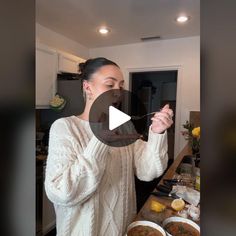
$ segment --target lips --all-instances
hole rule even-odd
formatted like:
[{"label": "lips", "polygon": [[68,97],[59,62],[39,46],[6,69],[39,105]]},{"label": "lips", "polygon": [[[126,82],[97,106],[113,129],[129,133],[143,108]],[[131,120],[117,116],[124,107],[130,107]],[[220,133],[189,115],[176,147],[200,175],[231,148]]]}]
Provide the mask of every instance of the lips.
[{"label": "lips", "polygon": [[118,107],[119,103],[118,102],[114,102],[111,104],[115,107]]}]

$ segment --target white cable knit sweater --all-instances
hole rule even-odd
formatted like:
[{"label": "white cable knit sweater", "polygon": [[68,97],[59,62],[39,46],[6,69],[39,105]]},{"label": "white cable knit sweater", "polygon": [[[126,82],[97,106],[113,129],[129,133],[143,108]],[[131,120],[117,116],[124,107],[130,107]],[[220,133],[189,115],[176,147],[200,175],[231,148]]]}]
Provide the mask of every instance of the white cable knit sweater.
[{"label": "white cable knit sweater", "polygon": [[49,150],[46,170],[45,187],[48,198],[54,203],[56,214],[57,236],[120,236],[124,235],[127,227],[131,222],[136,213],[136,204],[134,178],[134,173],[140,179],[146,181],[150,181],[159,176],[163,173],[167,166],[168,155],[167,154],[167,134],[156,134],[149,130],[149,138],[148,143],[138,139],[135,143],[128,146],[117,148],[108,146],[99,141],[93,134],[87,121],[82,120],[74,116],[59,119],[53,123],[50,131]]}]

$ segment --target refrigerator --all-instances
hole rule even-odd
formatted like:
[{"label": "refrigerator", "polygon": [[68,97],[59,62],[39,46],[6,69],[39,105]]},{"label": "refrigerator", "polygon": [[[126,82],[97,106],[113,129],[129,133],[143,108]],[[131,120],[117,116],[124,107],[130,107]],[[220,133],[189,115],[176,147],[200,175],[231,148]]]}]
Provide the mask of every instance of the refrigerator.
[{"label": "refrigerator", "polygon": [[62,117],[74,115],[77,115],[83,112],[85,103],[84,102],[83,94],[82,89],[82,80],[79,74],[63,73],[57,75],[57,93],[65,98],[67,102],[66,105],[62,111],[58,112],[57,116]]}]

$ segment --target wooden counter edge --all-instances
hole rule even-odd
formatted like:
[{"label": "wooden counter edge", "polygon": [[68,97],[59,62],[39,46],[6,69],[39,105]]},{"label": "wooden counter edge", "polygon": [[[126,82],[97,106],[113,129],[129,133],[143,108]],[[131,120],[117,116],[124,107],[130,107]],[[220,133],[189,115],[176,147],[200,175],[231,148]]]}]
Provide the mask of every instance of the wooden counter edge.
[{"label": "wooden counter edge", "polygon": [[189,146],[190,145],[186,145],[178,155],[175,159],[171,166],[169,168],[160,181],[158,185],[161,184],[163,184],[163,180],[166,179],[172,179],[176,171],[176,170],[181,162],[184,156],[186,155],[190,155],[192,154],[191,149]]}]

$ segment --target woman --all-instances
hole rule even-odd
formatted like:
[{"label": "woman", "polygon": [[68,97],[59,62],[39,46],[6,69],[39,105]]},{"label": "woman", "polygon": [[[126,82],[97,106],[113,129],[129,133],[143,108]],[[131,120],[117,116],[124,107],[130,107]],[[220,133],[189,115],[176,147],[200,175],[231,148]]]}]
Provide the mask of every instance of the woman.
[{"label": "woman", "polygon": [[81,115],[62,118],[55,121],[51,127],[49,142],[49,150],[46,171],[45,187],[48,198],[54,203],[56,214],[57,236],[119,236],[124,235],[128,224],[130,224],[136,213],[136,202],[135,195],[134,174],[140,179],[144,181],[150,181],[162,175],[167,166],[168,155],[167,154],[167,136],[166,129],[170,127],[173,122],[172,120],[173,112],[167,105],[153,116],[149,132],[149,137],[148,142],[138,140],[132,144],[124,147],[110,147],[98,140],[93,134],[90,128],[88,120],[91,106],[97,97],[104,92],[113,89],[123,89],[124,81],[120,68],[117,64],[105,58],[94,58],[86,61],[81,69],[81,73],[83,80],[83,88],[86,99],[86,103],[84,111]]}]

